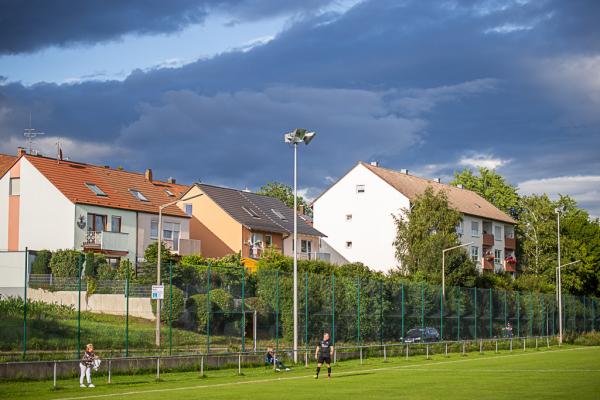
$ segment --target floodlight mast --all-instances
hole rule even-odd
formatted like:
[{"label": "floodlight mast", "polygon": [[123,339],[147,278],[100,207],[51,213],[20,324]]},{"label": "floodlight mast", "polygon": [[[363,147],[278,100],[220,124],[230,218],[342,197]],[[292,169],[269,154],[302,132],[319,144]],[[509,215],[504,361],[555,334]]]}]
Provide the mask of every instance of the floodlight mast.
[{"label": "floodlight mast", "polygon": [[297,128],[291,132],[284,135],[284,142],[293,145],[294,149],[294,222],[293,243],[292,247],[293,253],[293,357],[294,363],[298,363],[298,282],[297,259],[297,209],[298,211],[297,202],[297,145],[302,142],[307,146],[317,134],[314,132],[309,132],[305,129],[301,128]]}]

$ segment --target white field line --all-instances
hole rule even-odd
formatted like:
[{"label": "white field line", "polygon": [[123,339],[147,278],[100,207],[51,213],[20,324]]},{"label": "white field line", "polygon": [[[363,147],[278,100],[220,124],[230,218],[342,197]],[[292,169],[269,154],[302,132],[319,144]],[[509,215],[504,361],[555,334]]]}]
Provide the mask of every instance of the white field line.
[{"label": "white field line", "polygon": [[[312,378],[313,374],[298,376],[274,378],[216,384],[208,385],[199,385],[183,387],[156,389],[94,395],[59,398],[54,400],[75,400],[127,396],[155,393],[162,393],[178,391],[183,391],[199,389],[206,389],[233,386],[252,384],[261,384],[275,382]],[[488,358],[478,358],[459,360],[453,360],[434,362],[427,365],[430,366],[463,363],[467,362],[486,361],[497,359],[548,354],[589,349],[585,347],[540,352],[517,354],[495,356]],[[425,368],[407,365],[395,366],[375,368],[334,373],[334,376],[341,376],[372,372],[401,369],[412,370],[422,370],[435,371],[437,368]],[[562,373],[567,372],[567,370],[555,370]],[[530,372],[536,370],[526,370]],[[587,370],[592,372],[597,370]],[[546,372],[552,370],[543,370]],[[480,369],[475,371],[481,372]]]}]

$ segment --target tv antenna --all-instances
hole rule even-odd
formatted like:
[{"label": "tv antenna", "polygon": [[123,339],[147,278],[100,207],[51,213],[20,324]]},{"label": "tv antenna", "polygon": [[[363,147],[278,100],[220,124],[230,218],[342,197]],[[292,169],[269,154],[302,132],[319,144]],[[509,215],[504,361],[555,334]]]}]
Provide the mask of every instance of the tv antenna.
[{"label": "tv antenna", "polygon": [[33,129],[32,126],[32,122],[31,111],[29,114],[29,128],[25,128],[24,131],[24,135],[26,138],[28,150],[29,150],[29,154],[33,154],[33,143],[35,138],[39,135],[43,135],[46,133],[42,132],[37,132],[34,127]]}]

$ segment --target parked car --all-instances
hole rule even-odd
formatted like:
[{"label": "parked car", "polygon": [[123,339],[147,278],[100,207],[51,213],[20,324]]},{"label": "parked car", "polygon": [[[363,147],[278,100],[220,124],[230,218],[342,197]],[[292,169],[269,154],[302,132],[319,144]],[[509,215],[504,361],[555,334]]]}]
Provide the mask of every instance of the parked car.
[{"label": "parked car", "polygon": [[436,328],[430,327],[426,327],[424,328],[414,328],[409,330],[404,338],[404,343],[414,343],[435,342],[440,341],[440,335]]}]

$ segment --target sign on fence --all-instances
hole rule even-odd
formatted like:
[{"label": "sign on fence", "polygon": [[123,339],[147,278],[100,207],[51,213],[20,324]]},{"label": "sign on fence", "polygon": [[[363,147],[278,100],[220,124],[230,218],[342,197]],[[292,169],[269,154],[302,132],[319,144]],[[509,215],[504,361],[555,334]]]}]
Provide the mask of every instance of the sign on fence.
[{"label": "sign on fence", "polygon": [[160,299],[164,299],[164,285],[152,285],[152,290],[151,299],[155,300]]}]

